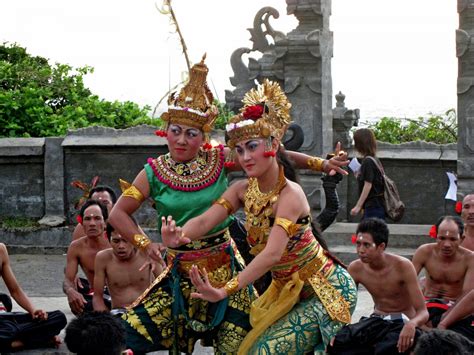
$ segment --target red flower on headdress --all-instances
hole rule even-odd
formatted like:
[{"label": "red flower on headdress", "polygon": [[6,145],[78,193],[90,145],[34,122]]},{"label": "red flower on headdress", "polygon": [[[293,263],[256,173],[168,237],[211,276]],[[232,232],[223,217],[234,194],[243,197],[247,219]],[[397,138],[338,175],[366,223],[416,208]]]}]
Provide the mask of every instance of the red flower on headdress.
[{"label": "red flower on headdress", "polygon": [[84,223],[83,222],[83,220],[81,216],[79,214],[76,218],[77,222],[80,224]]},{"label": "red flower on headdress", "polygon": [[248,106],[243,113],[243,117],[247,119],[249,119],[256,120],[262,116],[264,111],[264,107],[260,105],[254,105],[252,106]]},{"label": "red flower on headdress", "polygon": [[436,225],[432,225],[429,232],[429,236],[434,239],[438,238],[437,237],[437,230]]},{"label": "red flower on headdress", "polygon": [[351,240],[352,244],[356,244],[357,239],[357,235],[355,234],[354,233],[351,237]]},{"label": "red flower on headdress", "polygon": [[462,210],[462,202],[458,201],[457,203],[456,201],[455,207],[455,211],[457,214],[461,214]]}]

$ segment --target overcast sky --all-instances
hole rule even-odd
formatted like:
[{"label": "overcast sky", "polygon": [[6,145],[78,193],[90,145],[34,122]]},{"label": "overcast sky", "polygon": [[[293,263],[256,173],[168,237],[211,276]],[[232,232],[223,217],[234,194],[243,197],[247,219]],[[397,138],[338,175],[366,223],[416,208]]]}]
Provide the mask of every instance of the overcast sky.
[{"label": "overcast sky", "polygon": [[[334,56],[332,61],[333,95],[340,90],[346,95],[346,106],[361,109],[362,120],[391,114],[403,118],[434,112],[438,113],[456,107],[457,59],[455,55],[455,30],[459,27],[456,0],[332,0],[331,29],[334,33]],[[16,42],[26,47],[31,54],[47,57],[52,62],[67,63],[77,67],[87,65],[94,67],[96,71],[87,78],[86,84],[102,98],[110,100],[131,100],[143,105],[154,106],[170,87],[179,81],[181,74],[186,68],[177,37],[172,31],[168,17],[159,13],[155,8],[161,1],[143,0],[0,0],[0,41]],[[229,63],[231,53],[239,47],[251,47],[250,36],[246,29],[252,27],[255,13],[264,6],[272,6],[280,12],[280,18],[270,20],[274,29],[286,33],[293,29],[297,22],[296,17],[286,15],[286,2],[282,0],[192,0],[173,0],[173,4],[193,62],[199,61],[203,53],[207,51],[210,73],[211,87],[223,102],[225,89],[232,89],[229,79],[233,74]]]}]

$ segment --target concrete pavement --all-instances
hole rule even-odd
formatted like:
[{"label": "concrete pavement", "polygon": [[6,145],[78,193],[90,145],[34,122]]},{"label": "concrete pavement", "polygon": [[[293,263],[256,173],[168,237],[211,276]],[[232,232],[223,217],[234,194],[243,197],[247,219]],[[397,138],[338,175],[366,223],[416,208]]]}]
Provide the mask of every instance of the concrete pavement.
[{"label": "concrete pavement", "polygon": [[[31,299],[34,305],[47,311],[60,310],[65,313],[69,321],[73,316],[69,308],[67,299],[62,292],[62,283],[64,276],[64,268],[66,260],[66,255],[42,255],[14,254],[10,256],[12,268],[18,281],[24,290]],[[357,320],[363,315],[369,314],[373,308],[373,304],[370,296],[364,289],[359,292],[359,299],[353,319]],[[14,354],[46,354],[50,355],[69,354],[66,347],[63,343],[59,349],[47,349],[19,352]],[[204,348],[197,344],[194,354],[212,354],[212,348]],[[8,292],[3,282],[0,286],[0,292]],[[18,305],[14,304],[14,311],[23,311]],[[152,353],[158,355],[163,355],[169,353],[164,351]],[[60,336],[64,337],[64,329]]]}]

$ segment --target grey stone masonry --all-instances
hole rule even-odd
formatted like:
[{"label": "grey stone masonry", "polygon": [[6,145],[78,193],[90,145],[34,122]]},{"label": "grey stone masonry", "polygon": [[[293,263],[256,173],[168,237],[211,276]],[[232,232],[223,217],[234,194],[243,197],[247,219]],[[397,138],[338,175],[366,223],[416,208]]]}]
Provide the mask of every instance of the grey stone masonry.
[{"label": "grey stone masonry", "polygon": [[[235,74],[230,80],[235,87],[234,91],[226,91],[226,102],[234,111],[241,107],[241,101],[246,91],[255,86],[255,78],[261,83],[265,77],[279,82],[292,104],[291,116],[302,127],[305,133],[305,139],[301,150],[314,155],[325,154],[333,150],[332,121],[332,94],[331,61],[333,49],[333,38],[332,33],[329,29],[329,20],[331,9],[331,0],[287,0],[287,15],[294,15],[299,21],[298,27],[286,35],[273,29],[269,22],[270,17],[279,18],[279,13],[274,8],[266,7],[260,10],[256,15],[254,21],[254,27],[249,30],[253,44],[252,49],[243,47],[236,50],[231,57],[231,64]],[[242,60],[242,55],[255,51],[262,53],[262,57],[257,60],[250,58],[247,67]],[[268,38],[273,39],[273,44]]]},{"label": "grey stone masonry", "polygon": [[456,52],[458,59],[458,78],[457,85],[458,105],[457,109],[458,125],[458,194],[461,199],[465,194],[474,193],[474,47],[473,43],[474,29],[474,0],[458,0],[459,28],[456,32]]},{"label": "grey stone masonry", "polygon": [[47,157],[44,162],[44,181],[45,213],[44,217],[38,223],[51,226],[55,226],[63,224],[65,220],[64,213],[65,202],[64,199],[64,159],[62,147],[63,138],[55,137],[45,138],[45,157]]},{"label": "grey stone masonry", "polygon": [[39,218],[43,217],[44,213],[44,154],[45,138],[4,138],[0,140],[0,216],[24,217]]},{"label": "grey stone masonry", "polygon": [[[64,152],[64,169],[66,216],[69,222],[73,221],[77,212],[73,205],[82,194],[81,191],[70,184],[76,180],[88,183],[96,176],[100,177],[99,184],[109,185],[113,188],[118,196],[120,195],[119,178],[131,182],[142,169],[148,158],[157,156],[167,152],[166,140],[154,134],[156,127],[144,125],[122,130],[103,127],[91,127],[69,132],[62,144]],[[135,216],[140,224],[149,225],[155,224],[156,214],[150,203],[144,203],[137,212]]]}]

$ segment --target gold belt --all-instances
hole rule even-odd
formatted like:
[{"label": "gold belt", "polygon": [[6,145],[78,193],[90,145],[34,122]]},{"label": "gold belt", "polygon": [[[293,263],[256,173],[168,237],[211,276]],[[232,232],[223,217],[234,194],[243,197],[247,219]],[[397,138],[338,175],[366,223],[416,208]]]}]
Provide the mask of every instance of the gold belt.
[{"label": "gold belt", "polygon": [[[331,274],[335,267],[333,260],[328,258],[324,252],[324,249],[320,246],[315,258],[298,271],[298,275],[301,280],[309,283],[322,303],[331,318],[346,323],[351,323],[350,305],[336,288],[327,280],[327,276]],[[275,280],[278,287],[282,287],[292,278],[291,277],[277,279]]]},{"label": "gold belt", "polygon": [[168,249],[168,265],[172,265],[175,258],[179,258],[177,263],[178,271],[183,277],[188,277],[190,271],[193,265],[197,266],[201,272],[205,269],[208,275],[209,281],[213,286],[218,288],[222,287],[233,277],[231,269],[231,257],[227,252],[224,244],[232,243],[229,240],[219,245],[197,252],[195,251],[192,253],[203,253],[202,257],[198,255],[190,260],[185,260],[179,259],[180,254],[189,254],[190,252],[184,252]]}]

